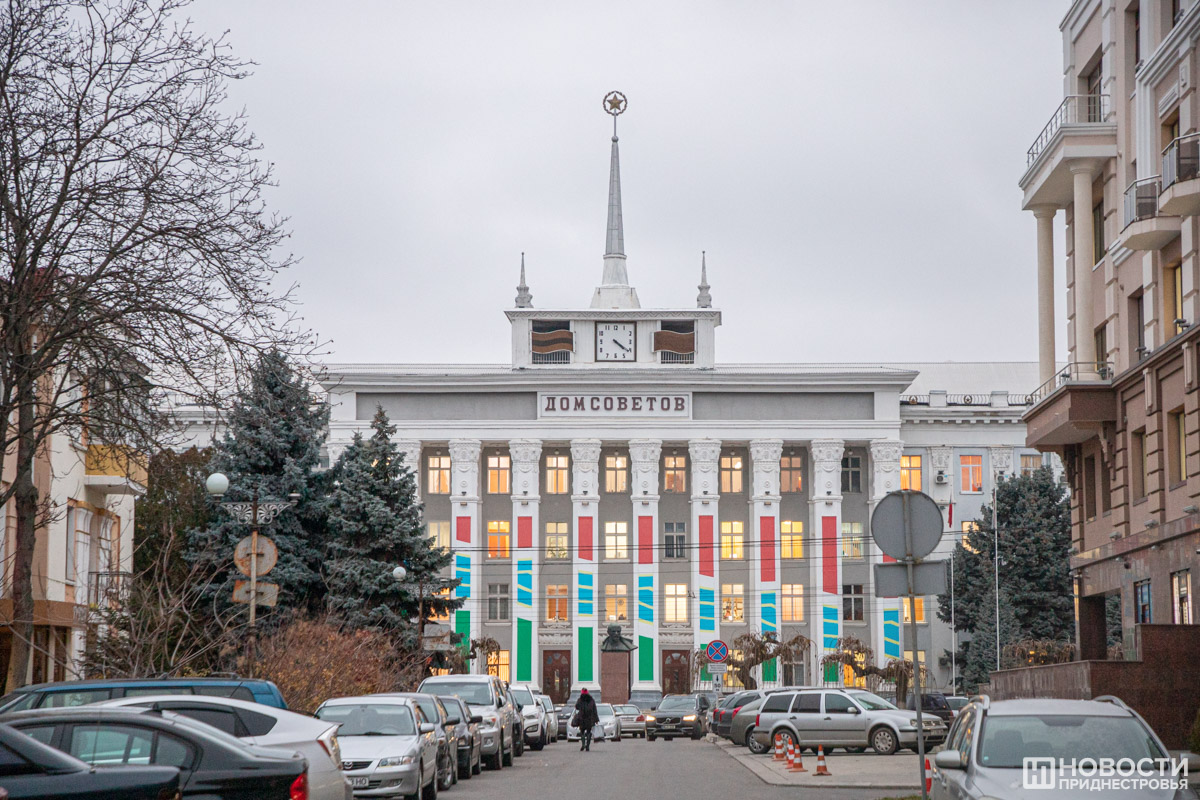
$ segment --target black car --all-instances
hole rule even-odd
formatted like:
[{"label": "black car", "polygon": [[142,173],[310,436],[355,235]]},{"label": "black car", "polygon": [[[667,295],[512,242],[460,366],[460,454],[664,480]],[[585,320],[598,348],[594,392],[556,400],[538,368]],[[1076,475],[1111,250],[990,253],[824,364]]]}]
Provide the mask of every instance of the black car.
[{"label": "black car", "polygon": [[[948,723],[954,719],[954,713],[943,692],[922,692],[921,712],[936,716]],[[914,694],[909,694],[907,708],[915,710],[916,702]]]},{"label": "black car", "polygon": [[731,734],[731,728],[733,719],[742,706],[764,696],[764,692],[760,690],[744,690],[723,698],[713,711],[712,718],[712,732],[721,737],[729,739]]},{"label": "black car", "polygon": [[653,741],[659,737],[670,740],[676,737],[688,737],[698,740],[704,735],[705,730],[703,705],[700,698],[695,695],[666,695],[654,711],[645,715],[646,723],[646,740]]},{"label": "black car", "polygon": [[460,779],[469,779],[474,775],[480,774],[482,767],[482,734],[479,727],[483,716],[471,714],[467,704],[456,696],[443,696],[439,695],[437,699],[441,700],[449,716],[447,721],[456,727],[457,749],[457,766]]},{"label": "black car", "polygon": [[307,794],[307,761],[297,753],[249,745],[216,729],[172,712],[147,708],[86,706],[82,707],[19,712],[5,715],[2,721],[38,741],[95,766],[112,767],[98,772],[123,772],[126,765],[157,765],[178,768],[183,798],[220,796],[224,800],[286,800]]},{"label": "black car", "polygon": [[407,698],[417,705],[425,720],[438,727],[438,791],[447,790],[457,782],[459,774],[458,765],[459,744],[457,723],[450,722],[449,713],[442,700],[433,694],[414,692],[397,692],[394,696]]},{"label": "black car", "polygon": [[179,797],[179,770],[174,767],[147,766],[113,770],[95,770],[88,764],[33,739],[6,725],[0,724],[0,783],[11,800],[58,800],[101,800],[105,798],[121,797],[126,800],[174,800]]},{"label": "black car", "polygon": [[558,720],[558,740],[566,739],[570,720],[574,713],[574,709],[573,705],[557,705],[554,707]]}]

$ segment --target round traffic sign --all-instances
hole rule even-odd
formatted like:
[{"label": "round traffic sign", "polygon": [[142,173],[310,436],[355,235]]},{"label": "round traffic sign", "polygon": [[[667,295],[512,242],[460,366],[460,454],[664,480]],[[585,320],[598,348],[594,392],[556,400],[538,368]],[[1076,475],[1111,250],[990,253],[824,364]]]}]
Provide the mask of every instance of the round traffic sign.
[{"label": "round traffic sign", "polygon": [[[278,552],[274,543],[267,537],[259,535],[256,569],[256,574],[261,577],[271,571],[278,559]],[[251,571],[251,557],[253,536],[246,536],[236,544],[234,559],[236,565],[240,572],[249,576]]]},{"label": "round traffic sign", "polygon": [[871,531],[873,539],[882,552],[896,560],[920,559],[930,554],[938,544],[943,534],[943,519],[941,509],[931,497],[919,491],[899,490],[888,494],[877,504],[871,519]]},{"label": "round traffic sign", "polygon": [[724,662],[728,657],[728,647],[726,643],[720,640],[716,640],[708,644],[707,649],[707,656],[711,662],[718,663]]}]

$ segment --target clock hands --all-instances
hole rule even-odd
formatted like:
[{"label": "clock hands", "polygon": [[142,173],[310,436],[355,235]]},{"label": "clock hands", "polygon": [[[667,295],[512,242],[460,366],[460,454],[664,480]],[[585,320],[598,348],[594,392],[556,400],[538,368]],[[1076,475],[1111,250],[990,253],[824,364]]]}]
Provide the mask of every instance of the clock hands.
[{"label": "clock hands", "polygon": [[613,339],[612,343],[623,350],[627,352],[629,352],[629,348],[626,347],[619,342]]}]

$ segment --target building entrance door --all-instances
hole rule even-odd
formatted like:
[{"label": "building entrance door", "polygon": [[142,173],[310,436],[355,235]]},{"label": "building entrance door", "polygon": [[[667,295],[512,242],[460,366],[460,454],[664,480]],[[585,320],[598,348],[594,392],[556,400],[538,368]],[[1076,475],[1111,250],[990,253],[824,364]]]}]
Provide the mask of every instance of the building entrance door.
[{"label": "building entrance door", "polygon": [[571,686],[571,650],[545,650],[543,654],[542,689],[545,693],[556,704],[565,704],[569,698]]},{"label": "building entrance door", "polygon": [[690,650],[662,650],[662,677],[664,694],[686,694],[691,692],[691,675]]}]

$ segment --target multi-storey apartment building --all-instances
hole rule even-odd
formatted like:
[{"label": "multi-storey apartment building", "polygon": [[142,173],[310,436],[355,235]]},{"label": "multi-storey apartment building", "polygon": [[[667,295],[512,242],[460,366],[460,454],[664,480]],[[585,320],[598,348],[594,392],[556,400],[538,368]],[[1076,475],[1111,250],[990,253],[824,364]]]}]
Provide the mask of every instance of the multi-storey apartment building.
[{"label": "multi-storey apartment building", "polygon": [[[1200,322],[1200,111],[1196,41],[1200,34],[1200,2],[1175,0],[1075,0],[1062,23],[1065,99],[1029,150],[1027,168],[1020,181],[1024,206],[1036,217],[1041,389],[1026,416],[1029,446],[1062,455],[1073,494],[1073,565],[1077,577],[1079,650],[1083,659],[1106,658],[1106,598],[1120,596],[1126,653],[1135,652],[1135,625],[1150,623],[1197,623],[1192,595],[1200,563],[1200,409],[1198,385]],[[1054,220],[1061,209],[1066,225],[1066,269],[1069,365],[1056,371],[1054,344]]]}]

